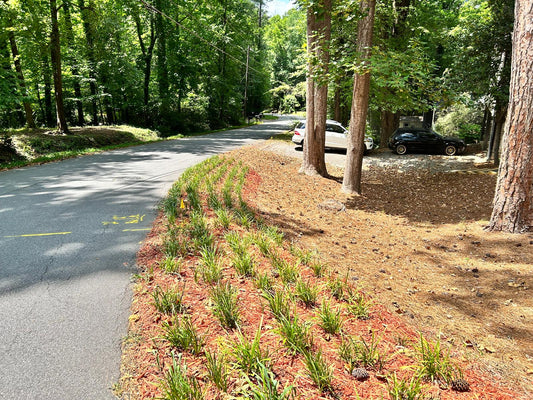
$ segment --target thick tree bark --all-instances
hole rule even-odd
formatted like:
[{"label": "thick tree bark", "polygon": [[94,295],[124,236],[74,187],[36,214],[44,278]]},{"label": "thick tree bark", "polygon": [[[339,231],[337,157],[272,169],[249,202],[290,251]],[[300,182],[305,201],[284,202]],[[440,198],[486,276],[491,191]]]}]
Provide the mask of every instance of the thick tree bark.
[{"label": "thick tree bark", "polygon": [[380,146],[383,147],[387,146],[388,140],[392,135],[394,131],[398,128],[400,119],[400,114],[391,112],[390,111],[382,110],[381,113],[380,141]]},{"label": "thick tree bark", "polygon": [[327,114],[327,96],[328,88],[327,77],[329,58],[329,43],[331,35],[331,12],[332,4],[331,0],[322,0],[314,7],[310,6],[307,11],[307,32],[308,54],[307,100],[305,138],[303,152],[303,161],[299,172],[309,175],[316,175],[327,176],[327,171],[324,154],[325,146],[325,133]]},{"label": "thick tree bark", "polygon": [[[69,61],[73,77],[73,87],[78,118],[77,118],[79,127],[85,125],[84,107],[83,109],[82,94],[80,80],[80,71],[77,62],[73,57],[69,57],[68,60]],[[71,15],[70,10],[70,1],[64,1],[63,5],[65,20],[65,34],[68,46],[71,53],[75,52],[74,45],[74,35]]]},{"label": "thick tree bark", "polygon": [[80,9],[87,46],[87,58],[89,65],[89,83],[91,98],[91,104],[92,124],[97,125],[98,121],[97,87],[96,63],[93,28],[91,20],[94,10],[94,4],[93,0],[89,0],[89,5],[87,8],[84,0],[78,0],[78,5]]},{"label": "thick tree bark", "polygon": [[44,118],[46,126],[50,127],[54,124],[53,117],[52,92],[52,74],[49,60],[49,56],[43,53],[42,58],[43,83],[44,85]]},{"label": "thick tree bark", "polygon": [[371,51],[373,32],[375,8],[376,3],[375,0],[363,0],[361,7],[364,17],[359,21],[357,37],[357,52],[360,56],[360,70],[355,73],[351,114],[350,130],[348,143],[346,163],[343,180],[342,189],[344,192],[352,194],[361,194],[361,183],[363,155],[365,148],[364,140],[368,110],[370,82],[370,72],[369,67]]},{"label": "thick tree bark", "polygon": [[31,129],[35,129],[35,124],[33,116],[33,111],[31,105],[27,99],[26,100],[27,92],[22,67],[20,59],[20,56],[16,42],[14,32],[9,29],[8,33],[13,59],[14,64],[22,95],[24,96],[23,105],[25,113],[26,123],[27,127]]},{"label": "thick tree bark", "polygon": [[56,0],[50,0],[51,22],[51,32],[50,36],[51,48],[51,58],[54,82],[55,99],[56,105],[57,130],[62,133],[69,133],[66,121],[63,98],[61,62],[60,42],[57,15],[58,10],[57,7]]},{"label": "thick tree bark", "polygon": [[144,81],[143,85],[144,103],[146,107],[149,103],[149,85],[151,77],[151,71],[153,54],[153,50],[157,40],[157,37],[155,29],[155,23],[153,15],[150,15],[150,41],[147,47],[145,43],[142,34],[142,27],[140,17],[138,14],[133,15],[136,26],[137,34],[143,57],[144,65]]},{"label": "thick tree bark", "polygon": [[515,26],[513,36],[513,43],[512,66],[508,115],[503,141],[501,161],[494,201],[494,206],[488,230],[521,233],[533,230],[533,90],[533,77],[531,73],[533,69],[533,28],[531,24],[531,20],[533,13],[533,0],[517,0],[515,11]]}]

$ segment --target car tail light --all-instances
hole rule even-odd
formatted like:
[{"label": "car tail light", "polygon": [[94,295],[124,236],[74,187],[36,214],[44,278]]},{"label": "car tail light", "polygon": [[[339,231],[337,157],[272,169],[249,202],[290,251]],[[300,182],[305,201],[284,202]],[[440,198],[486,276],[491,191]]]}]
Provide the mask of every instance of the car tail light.
[{"label": "car tail light", "polygon": [[296,129],[294,132],[295,135],[300,136],[301,136],[300,131],[299,133]]}]

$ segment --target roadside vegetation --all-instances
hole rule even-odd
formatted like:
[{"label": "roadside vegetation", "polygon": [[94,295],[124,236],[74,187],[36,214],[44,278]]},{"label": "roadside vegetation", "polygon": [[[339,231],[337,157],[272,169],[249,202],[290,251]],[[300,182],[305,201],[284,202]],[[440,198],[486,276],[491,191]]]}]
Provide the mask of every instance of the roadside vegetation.
[{"label": "roadside vegetation", "polygon": [[[62,135],[53,130],[43,128],[33,129],[24,128],[7,130],[0,133],[0,170],[15,168],[24,166],[61,160],[108,150],[145,144],[157,141],[184,138],[182,134],[162,137],[158,131],[149,129],[125,125],[111,125],[105,126],[72,127],[70,135]],[[248,124],[238,126],[234,126],[224,129],[207,131],[194,134],[190,134],[186,136],[195,136],[248,126],[259,123],[256,119]],[[278,118],[269,115],[264,117],[265,121]]]},{"label": "roadside vegetation", "polygon": [[[461,399],[464,391],[470,391],[469,396],[479,396],[487,387],[471,387],[472,371],[465,369],[464,359],[456,358],[456,350],[448,343],[428,338],[413,330],[372,300],[371,295],[346,276],[339,276],[332,266],[326,265],[318,252],[305,249],[289,242],[280,229],[272,225],[248,204],[247,196],[257,183],[258,176],[239,161],[229,157],[216,156],[186,171],[173,186],[161,206],[162,213],[138,256],[143,271],[136,276],[130,330],[126,339],[122,378],[115,391],[120,398],[207,399],[230,398],[279,399],[300,398]],[[175,307],[164,305],[170,301]]]}]

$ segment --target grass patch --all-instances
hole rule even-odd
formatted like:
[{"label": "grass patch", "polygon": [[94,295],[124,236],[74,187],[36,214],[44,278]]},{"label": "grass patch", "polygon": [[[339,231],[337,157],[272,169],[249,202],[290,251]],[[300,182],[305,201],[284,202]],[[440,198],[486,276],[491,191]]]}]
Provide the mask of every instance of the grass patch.
[{"label": "grass patch", "polygon": [[311,379],[314,382],[321,392],[329,392],[333,393],[332,381],[333,377],[332,367],[328,365],[328,364],[323,357],[321,349],[317,350],[319,351],[313,352],[307,351],[304,353],[305,363],[308,375]]},{"label": "grass patch", "polygon": [[234,362],[235,367],[242,371],[246,375],[257,373],[261,371],[261,365],[268,365],[270,361],[268,351],[263,351],[260,347],[262,323],[261,323],[255,334],[254,339],[250,341],[239,331],[237,334],[236,340],[230,344],[229,350]]},{"label": "grass patch", "polygon": [[224,285],[216,285],[211,291],[211,299],[213,303],[213,313],[219,320],[222,326],[229,329],[233,329],[238,327],[240,319],[240,313],[237,301],[237,294],[235,289],[228,282]]},{"label": "grass patch", "polygon": [[356,341],[349,337],[343,337],[339,350],[339,355],[342,360],[345,361],[350,372],[355,368],[363,367],[368,369],[372,369],[380,371],[382,370],[385,362],[385,359],[378,347],[379,342],[372,333],[370,341],[366,341],[363,339]]},{"label": "grass patch", "polygon": [[333,310],[329,302],[323,301],[320,308],[318,312],[319,321],[319,325],[326,333],[333,334],[339,334],[341,331],[343,322],[340,316],[340,309]]},{"label": "grass patch", "polygon": [[229,377],[228,365],[224,356],[225,355],[218,355],[215,353],[206,352],[205,356],[207,361],[206,365],[207,369],[207,375],[209,379],[213,382],[218,389],[226,393],[228,389],[228,375]]},{"label": "grass patch", "polygon": [[166,373],[161,384],[165,400],[200,400],[204,398],[204,395],[201,390],[198,380],[194,377],[188,377],[186,364],[181,362],[181,356],[176,357],[173,353],[172,358],[172,364]]},{"label": "grass patch", "polygon": [[204,342],[202,338],[198,333],[191,321],[189,317],[184,317],[181,321],[176,316],[172,323],[165,322],[163,325],[164,333],[165,331],[164,337],[172,346],[179,350],[189,352],[192,354],[197,355],[201,353],[203,348]]},{"label": "grass patch", "polygon": [[456,376],[462,376],[461,371],[456,368],[452,363],[450,359],[449,352],[442,351],[440,341],[430,342],[420,335],[420,343],[417,350],[418,362],[417,374],[422,379],[430,381],[443,381],[447,383],[451,382]]},{"label": "grass patch", "polygon": [[186,309],[182,302],[183,295],[183,291],[181,292],[177,289],[169,289],[165,291],[158,286],[157,286],[152,293],[153,304],[158,312],[166,314],[171,314],[171,315],[183,312]]}]

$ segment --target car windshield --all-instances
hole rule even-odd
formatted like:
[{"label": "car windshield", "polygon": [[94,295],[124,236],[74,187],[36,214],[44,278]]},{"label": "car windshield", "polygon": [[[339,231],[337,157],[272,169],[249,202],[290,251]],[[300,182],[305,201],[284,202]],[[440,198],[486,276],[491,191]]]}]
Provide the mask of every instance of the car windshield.
[{"label": "car windshield", "polygon": [[297,129],[304,129],[305,127],[305,123],[306,122],[303,121],[299,122],[296,126]]}]

